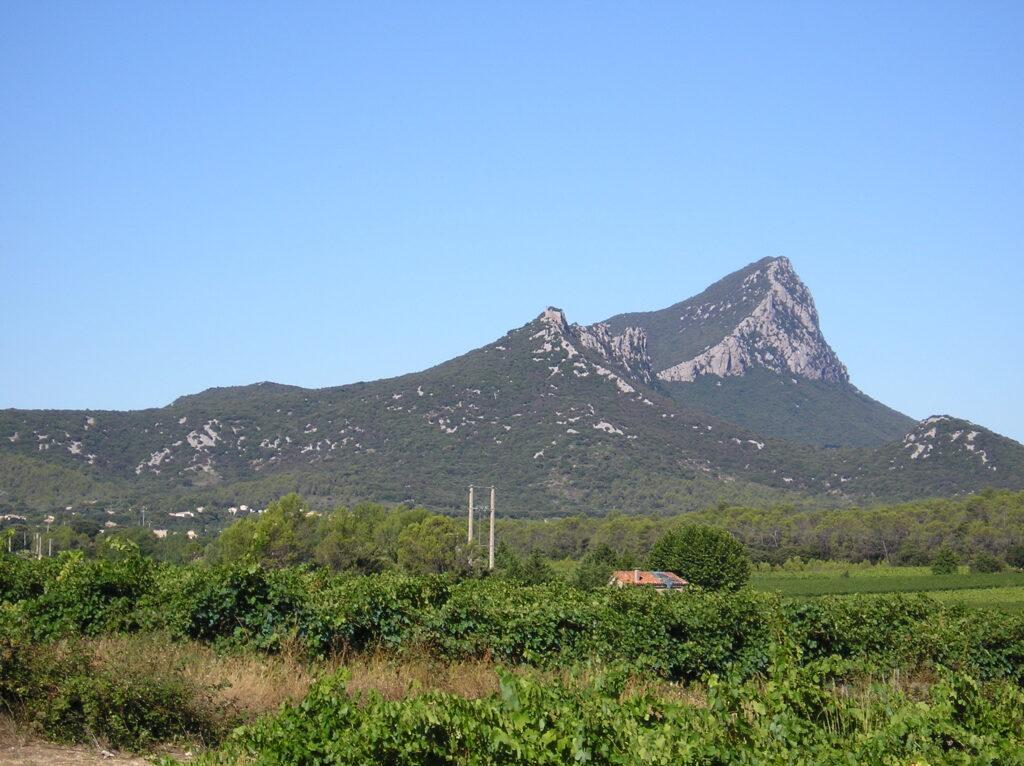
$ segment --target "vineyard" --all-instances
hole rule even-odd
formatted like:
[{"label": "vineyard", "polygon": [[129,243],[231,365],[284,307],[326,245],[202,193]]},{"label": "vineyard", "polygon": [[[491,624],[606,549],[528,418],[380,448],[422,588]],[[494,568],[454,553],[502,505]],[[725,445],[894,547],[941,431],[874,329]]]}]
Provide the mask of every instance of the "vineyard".
[{"label": "vineyard", "polygon": [[[1024,668],[1024,616],[950,606],[923,595],[891,594],[791,599],[746,588],[730,593],[688,591],[667,596],[631,589],[580,590],[564,583],[529,586],[483,577],[330,574],[327,570],[242,564],[199,568],[158,564],[127,549],[118,560],[90,560],[74,553],[40,561],[0,557],[0,704],[20,721],[52,739],[81,742],[96,737],[120,747],[143,748],[175,739],[203,743],[209,762],[245,762],[258,752],[266,763],[557,763],[785,763],[804,752],[811,763],[889,761],[1021,763]],[[160,662],[161,650],[192,645],[223,657],[245,657],[256,666],[289,656],[310,677],[311,686],[277,712],[245,710],[218,697],[217,686],[183,670],[191,660]],[[493,680],[471,695],[459,688],[381,693],[350,690],[347,673],[367,656],[385,656],[398,665],[427,658],[441,668],[476,662]],[[149,647],[134,664],[96,646],[133,636]]]},{"label": "vineyard", "polygon": [[1006,612],[1024,612],[1024,571],[1006,571],[987,573],[968,572],[964,566],[955,574],[934,574],[926,567],[892,567],[884,565],[845,565],[841,562],[811,562],[790,571],[776,569],[754,574],[750,582],[756,590],[775,593],[794,599],[811,599],[823,596],[853,596],[859,594],[924,594],[946,605]]}]

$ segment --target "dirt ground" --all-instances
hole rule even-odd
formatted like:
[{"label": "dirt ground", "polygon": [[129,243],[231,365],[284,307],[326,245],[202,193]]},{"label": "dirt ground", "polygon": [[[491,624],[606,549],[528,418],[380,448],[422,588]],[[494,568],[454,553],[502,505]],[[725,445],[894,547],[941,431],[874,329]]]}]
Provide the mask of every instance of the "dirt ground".
[{"label": "dirt ground", "polygon": [[[149,762],[142,756],[111,752],[100,746],[85,745],[71,746],[58,745],[29,736],[22,731],[8,718],[0,716],[0,766],[97,766],[101,763],[105,766],[148,766]],[[184,753],[173,753],[178,757],[182,757]]]},{"label": "dirt ground", "polygon": [[144,758],[110,753],[97,748],[80,746],[66,747],[43,742],[31,741],[19,744],[5,743],[0,745],[0,763],[4,766],[90,766],[101,764],[108,766],[146,766],[148,762]]}]

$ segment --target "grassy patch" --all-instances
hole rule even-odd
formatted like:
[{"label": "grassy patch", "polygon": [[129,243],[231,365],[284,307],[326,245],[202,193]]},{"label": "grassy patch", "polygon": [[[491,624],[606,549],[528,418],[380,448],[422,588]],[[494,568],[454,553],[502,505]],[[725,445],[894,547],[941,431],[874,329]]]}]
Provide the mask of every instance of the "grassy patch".
[{"label": "grassy patch", "polygon": [[776,592],[789,597],[813,597],[817,596],[880,593],[924,593],[948,602],[959,601],[969,606],[1003,609],[1014,611],[1024,608],[1024,572],[1007,572],[980,574],[968,573],[963,569],[958,574],[934,575],[925,567],[853,567],[842,569],[830,567],[824,570],[782,571],[756,573],[750,581],[755,589],[767,592]]},{"label": "grassy patch", "polygon": [[971,608],[980,608],[995,609],[1007,612],[1024,612],[1024,587],[998,587],[967,590],[962,589],[932,592],[928,595],[948,604],[958,603]]}]

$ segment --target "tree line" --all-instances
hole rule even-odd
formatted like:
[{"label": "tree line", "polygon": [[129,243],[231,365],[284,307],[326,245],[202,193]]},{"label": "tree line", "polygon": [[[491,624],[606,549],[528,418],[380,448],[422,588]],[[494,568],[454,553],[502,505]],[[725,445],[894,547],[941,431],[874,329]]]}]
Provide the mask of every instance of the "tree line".
[{"label": "tree line", "polygon": [[[531,583],[553,578],[550,561],[575,560],[591,580],[612,568],[647,565],[657,542],[670,532],[693,526],[721,529],[742,544],[753,563],[781,564],[795,558],[902,565],[932,565],[939,550],[987,571],[1007,565],[1024,569],[1024,492],[988,491],[961,498],[927,500],[868,509],[808,510],[784,506],[756,508],[721,505],[703,511],[665,515],[614,514],[602,517],[578,516],[546,519],[510,518],[497,520],[498,568]],[[149,529],[126,527],[105,531],[97,522],[82,518],[45,531],[44,556],[52,538],[54,551],[81,550],[90,555],[107,556],[112,539],[129,539],[147,556],[176,563],[198,560],[222,564],[247,557],[275,566],[310,564],[341,572],[368,573],[399,570],[415,573],[468,572],[481,569],[487,553],[477,541],[467,541],[466,519],[437,514],[423,508],[364,503],[323,512],[312,509],[299,495],[290,494],[269,505],[265,512],[236,521],[212,538],[191,539],[175,531],[159,539]],[[7,526],[3,545],[15,552],[33,550],[34,532],[26,527]]]}]

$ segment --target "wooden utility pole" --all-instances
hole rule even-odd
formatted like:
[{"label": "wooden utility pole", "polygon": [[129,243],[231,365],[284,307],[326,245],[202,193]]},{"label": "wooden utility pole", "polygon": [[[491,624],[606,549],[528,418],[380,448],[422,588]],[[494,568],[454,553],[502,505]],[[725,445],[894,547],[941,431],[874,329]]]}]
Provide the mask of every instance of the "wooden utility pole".
[{"label": "wooden utility pole", "polygon": [[467,542],[472,545],[473,539],[474,511],[474,488],[472,484],[469,487],[468,514],[468,529]]},{"label": "wooden utility pole", "polygon": [[490,513],[489,536],[489,569],[493,570],[495,566],[495,486],[490,486]]}]

